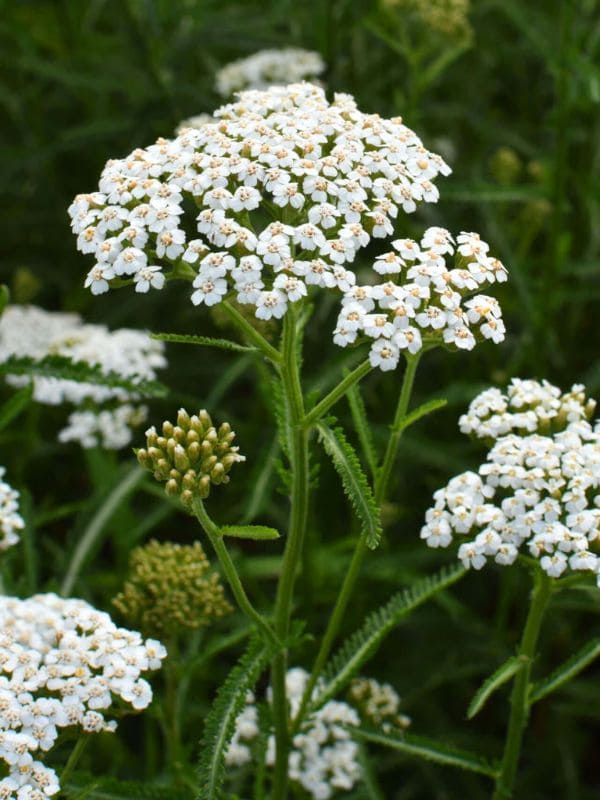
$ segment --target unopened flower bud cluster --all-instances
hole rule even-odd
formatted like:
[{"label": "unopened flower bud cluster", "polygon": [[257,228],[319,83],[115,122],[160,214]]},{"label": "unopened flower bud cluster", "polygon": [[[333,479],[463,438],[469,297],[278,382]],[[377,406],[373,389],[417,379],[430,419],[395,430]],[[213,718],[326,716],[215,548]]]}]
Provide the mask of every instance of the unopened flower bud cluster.
[{"label": "unopened flower bud cluster", "polygon": [[[111,331],[106,326],[84,323],[79,315],[73,313],[49,312],[34,306],[8,306],[0,319],[0,364],[12,357],[28,357],[38,361],[52,355],[65,356],[75,362],[98,367],[106,374],[111,373],[134,383],[156,380],[157,370],[166,366],[163,342],[153,340],[143,331],[125,328]],[[71,404],[83,408],[72,413],[65,428],[59,435],[60,441],[77,441],[84,447],[102,446],[111,449],[117,449],[127,445],[131,440],[131,427],[141,423],[146,418],[146,408],[139,404],[140,394],[117,387],[39,376],[9,376],[7,380],[12,386],[22,386],[33,380],[33,396],[36,401],[48,405]]]},{"label": "unopened flower bud cluster", "polygon": [[0,552],[16,544],[19,540],[18,531],[22,530],[25,526],[24,521],[19,512],[19,493],[3,480],[6,471],[5,468],[0,466]]},{"label": "unopened flower bud cluster", "polygon": [[229,472],[234,464],[246,460],[239,452],[239,448],[233,445],[235,434],[228,423],[222,423],[218,429],[214,427],[210,415],[204,409],[192,417],[183,409],[179,409],[176,425],[166,421],[162,427],[162,435],[158,434],[154,425],[146,431],[147,447],[137,451],[138,462],[145,468],[152,471],[156,480],[164,482],[167,494],[179,497],[185,506],[190,507],[195,497],[205,498],[209,496],[211,485],[229,483]]},{"label": "unopened flower bud cluster", "polygon": [[594,400],[586,398],[584,385],[575,384],[568,393],[562,393],[560,389],[547,381],[525,380],[514,378],[504,394],[499,388],[491,388],[481,393],[472,401],[466,414],[459,418],[460,431],[478,438],[494,440],[509,433],[527,434],[537,432],[545,434],[564,430],[568,424],[584,420],[590,420],[593,415],[596,404]]},{"label": "unopened flower bud cluster", "polygon": [[[293,739],[288,765],[288,774],[290,779],[316,800],[326,800],[338,793],[351,790],[361,777],[361,770],[358,760],[358,746],[352,739],[348,727],[360,725],[360,720],[355,710],[345,702],[329,701],[309,717]],[[259,733],[257,712],[254,695],[250,693],[247,699],[247,706],[236,721],[236,729],[226,757],[226,762],[232,766],[240,766],[250,762],[252,757],[251,744]],[[286,693],[292,717],[297,714],[309,676],[303,668],[292,668],[286,674]],[[275,760],[275,741],[272,735],[268,741],[267,762],[272,767]],[[270,688],[267,694],[270,701]]]},{"label": "unopened flower bud cluster", "polygon": [[215,76],[215,89],[224,98],[230,97],[236,92],[246,89],[265,89],[273,85],[293,84],[305,80],[312,80],[324,72],[326,66],[319,53],[299,48],[290,47],[278,49],[267,49],[256,52],[249,56],[231,62],[220,69]]},{"label": "unopened flower bud cluster", "polygon": [[139,633],[116,627],[107,614],[96,610],[84,601],[45,594],[24,600],[0,595],[0,760],[9,772],[0,782],[0,799],[5,800],[42,800],[57,793],[60,789],[56,773],[43,763],[44,754],[53,748],[62,728],[77,727],[87,733],[115,730],[116,722],[105,716],[116,698],[138,711],[146,708],[152,700],[152,691],[142,673],[159,668],[167,652],[158,641],[142,639]]},{"label": "unopened flower bud cluster", "polygon": [[469,19],[470,5],[470,0],[384,0],[384,5],[398,10],[405,18],[407,14],[412,13],[416,16],[420,25],[427,29],[450,39],[463,38],[471,35],[472,31]]},{"label": "unopened flower bud cluster", "polygon": [[[385,283],[349,286],[345,292],[334,335],[334,343],[344,347],[365,336],[373,341],[370,352],[370,363],[384,371],[397,367],[402,350],[415,355],[427,343],[437,342],[452,348],[471,350],[479,340],[489,339],[496,343],[504,340],[505,328],[499,303],[495,298],[478,293],[485,285],[506,281],[507,271],[500,261],[489,255],[489,246],[477,234],[462,232],[455,240],[447,230],[437,227],[427,229],[420,243],[410,239],[400,239],[392,242],[393,250],[377,257],[372,266],[374,271],[385,278]],[[452,258],[452,263],[448,267],[446,260]]]},{"label": "unopened flower bud cluster", "polygon": [[114,599],[114,604],[129,622],[147,634],[165,639],[171,638],[206,625],[232,611],[225,597],[218,573],[212,571],[207,557],[200,543],[196,542],[192,545],[183,545],[167,542],[152,541],[131,551],[129,565],[129,575],[122,592]]},{"label": "unopened flower bud cluster", "polygon": [[400,713],[400,697],[394,688],[388,683],[381,683],[372,678],[361,677],[353,680],[349,692],[349,702],[358,709],[361,719],[368,723],[387,732],[395,730],[405,730],[411,723],[410,718]]},{"label": "unopened flower bud cluster", "polygon": [[520,435],[510,433],[497,439],[477,473],[466,472],[451,479],[447,486],[434,493],[435,504],[427,513],[421,536],[432,547],[448,547],[454,539],[462,540],[457,554],[465,566],[480,569],[490,560],[502,565],[511,565],[521,551],[539,560],[542,570],[555,579],[568,572],[588,572],[596,574],[600,585],[600,492],[600,422],[593,426],[583,418],[569,423],[557,433]]},{"label": "unopened flower bud cluster", "polygon": [[302,300],[312,286],[348,292],[357,280],[350,267],[358,252],[372,240],[391,236],[398,213],[412,213],[420,202],[437,202],[439,192],[432,182],[451,171],[441,157],[428,151],[416,134],[397,119],[362,113],[351,96],[338,93],[330,104],[321,88],[308,84],[294,85],[241,93],[238,101],[216,111],[214,122],[131,153],[128,157],[107,162],[96,193],[77,196],[69,210],[79,249],[96,259],[85,283],[95,295],[108,291],[114,278],[134,284],[140,293],[165,286],[165,276],[193,281],[192,303],[213,306],[232,293],[239,303],[252,305],[259,319],[282,318],[289,304]]}]

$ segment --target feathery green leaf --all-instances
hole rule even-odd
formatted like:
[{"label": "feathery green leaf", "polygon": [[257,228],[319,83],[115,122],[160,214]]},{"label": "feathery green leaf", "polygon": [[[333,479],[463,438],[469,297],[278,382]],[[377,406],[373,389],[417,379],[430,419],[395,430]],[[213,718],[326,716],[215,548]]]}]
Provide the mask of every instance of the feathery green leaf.
[{"label": "feathery green leaf", "polygon": [[491,675],[482,684],[475,694],[469,705],[467,712],[467,718],[472,719],[483,707],[491,695],[499,688],[512,678],[524,665],[524,661],[515,656],[513,656],[508,659]]},{"label": "feathery green leaf", "polygon": [[360,520],[362,524],[362,529],[368,546],[373,549],[379,544],[381,537],[381,529],[380,512],[373,495],[371,488],[355,451],[348,441],[341,427],[331,428],[321,420],[316,426],[320,440],[326,452],[330,457],[342,481],[344,490]]},{"label": "feathery green leaf", "polygon": [[495,778],[499,768],[497,764],[477,754],[462,750],[425,737],[408,734],[402,734],[384,733],[379,730],[364,728],[350,728],[351,737],[364,741],[383,745],[407,754],[412,755],[441,764],[483,774],[491,778]]},{"label": "feathery green leaf", "polygon": [[344,643],[325,668],[324,675],[324,683],[313,705],[319,707],[340,692],[358,672],[367,660],[372,656],[383,640],[401,620],[417,607],[457,581],[466,573],[462,566],[444,567],[437,575],[426,577],[413,586],[402,591],[392,597],[385,605],[369,615],[361,627]]},{"label": "feathery green leaf", "polygon": [[366,411],[359,386],[355,384],[348,390],[346,395],[350,408],[354,425],[361,447],[365,461],[370,471],[372,476],[376,475],[378,460]]},{"label": "feathery green leaf", "polygon": [[216,698],[206,719],[198,769],[199,787],[198,800],[218,800],[222,795],[222,786],[225,776],[225,756],[235,729],[235,722],[245,705],[247,692],[252,690],[261,673],[277,650],[276,646],[268,644],[254,636],[249,643],[247,650],[228,676],[218,691]]},{"label": "feathery green leaf", "polygon": [[171,333],[153,332],[150,338],[170,343],[186,344],[211,347],[237,352],[259,352],[256,348],[238,343],[232,340],[202,336]]},{"label": "feathery green leaf", "polygon": [[529,702],[533,704],[559,688],[569,681],[600,656],[600,637],[593,639],[577,651],[572,657],[567,660],[554,671],[545,679],[535,684],[531,692]]},{"label": "feathery green leaf", "polygon": [[437,410],[446,406],[448,401],[446,399],[438,398],[424,403],[401,419],[399,424],[393,429],[398,432],[405,430],[423,417]]},{"label": "feathery green leaf", "polygon": [[106,372],[98,365],[92,365],[82,362],[77,362],[67,357],[58,355],[50,355],[38,360],[28,357],[18,357],[12,356],[0,364],[0,375],[27,375],[35,377],[48,377],[100,385],[115,388],[120,388],[132,393],[146,397],[164,397],[168,392],[167,387],[156,381],[137,380],[133,378],[126,378],[114,372]]}]

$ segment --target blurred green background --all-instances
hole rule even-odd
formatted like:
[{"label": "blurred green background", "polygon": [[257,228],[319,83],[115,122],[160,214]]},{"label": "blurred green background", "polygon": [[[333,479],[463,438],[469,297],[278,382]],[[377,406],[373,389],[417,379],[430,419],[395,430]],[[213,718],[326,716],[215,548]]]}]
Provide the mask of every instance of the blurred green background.
[{"label": "blurred green background", "polygon": [[[547,378],[564,388],[583,381],[592,397],[600,388],[597,322],[600,311],[600,5],[594,0],[475,0],[469,5],[451,0],[370,2],[334,0],[245,0],[6,0],[0,3],[0,188],[2,212],[0,279],[10,285],[14,301],[81,312],[87,320],[167,331],[212,333],[225,323],[194,308],[179,287],[140,298],[130,291],[94,298],[81,287],[90,261],[77,252],[65,211],[75,193],[94,190],[104,162],[173,132],[183,118],[214,109],[221,101],[214,91],[214,72],[228,62],[267,47],[294,45],[319,51],[329,67],[323,79],[329,91],[351,92],[363,110],[403,117],[431,149],[443,154],[455,172],[438,183],[442,200],[399,220],[398,235],[415,235],[428,224],[479,231],[510,270],[511,281],[498,289],[509,333],[503,346],[484,345],[468,355],[428,354],[418,375],[415,403],[435,395],[449,398],[448,407],[406,435],[388,514],[391,522],[386,547],[370,559],[346,628],[351,631],[368,611],[415,576],[428,573],[454,556],[426,551],[417,534],[432,492],[457,471],[476,466],[482,453],[458,433],[456,421],[476,392],[490,384],[504,385],[511,376]],[[422,609],[393,635],[373,663],[373,674],[397,686],[416,731],[493,753],[500,748],[508,699],[500,694],[474,723],[465,723],[465,707],[477,686],[513,649],[525,609],[527,582],[518,572],[489,570],[469,577],[441,602]],[[55,585],[79,535],[132,462],[130,454],[87,453],[55,444],[56,412],[38,408],[0,442],[3,458],[31,510],[23,569],[13,553],[14,590],[25,593]],[[174,394],[152,408],[152,422],[171,416],[178,405],[207,406],[217,419],[230,419],[250,462],[216,503],[215,516],[232,521],[244,516],[280,522],[287,506],[276,486],[274,431],[265,414],[270,389],[248,358],[170,347],[167,381]],[[525,748],[518,798],[591,800],[600,794],[596,764],[600,689],[589,672],[567,690],[536,707]],[[320,631],[351,550],[351,519],[333,473],[324,465],[312,513],[311,539],[300,587],[301,611],[311,631]],[[76,590],[106,609],[122,582],[130,547],[149,535],[189,542],[196,534],[190,522],[149,493],[128,500],[110,520],[102,546]],[[489,797],[485,780],[376,751],[383,797],[393,800],[438,800]],[[582,592],[554,605],[544,632],[547,657],[538,667],[542,674],[576,649],[598,623],[595,595]],[[149,721],[142,736],[135,723],[121,744],[113,740],[98,747],[95,771],[156,778],[156,733]],[[318,388],[335,381],[342,363],[355,364],[361,355],[322,348],[333,326],[334,307],[320,306],[308,333],[305,375]],[[250,546],[239,563],[254,596],[268,606],[278,561]],[[399,386],[393,376],[373,376],[365,384],[365,398],[383,442]],[[203,677],[189,725],[190,758],[200,734],[200,721],[217,681],[234,661],[236,652],[220,656]],[[271,475],[275,490],[256,495],[257,478]],[[335,409],[349,428],[347,408]],[[312,644],[297,659],[309,659]]]}]

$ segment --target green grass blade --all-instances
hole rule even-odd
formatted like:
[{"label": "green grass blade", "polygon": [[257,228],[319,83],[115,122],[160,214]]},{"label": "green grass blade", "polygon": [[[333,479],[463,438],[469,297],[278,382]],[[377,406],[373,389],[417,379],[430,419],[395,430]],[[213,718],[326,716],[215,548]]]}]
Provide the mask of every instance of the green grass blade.
[{"label": "green grass blade", "polygon": [[375,476],[377,471],[378,459],[372,436],[372,432],[369,423],[359,386],[355,384],[348,391],[346,395],[350,408],[355,429],[360,443],[364,458],[372,476]]},{"label": "green grass blade", "polygon": [[0,430],[2,430],[10,424],[26,407],[31,401],[33,393],[33,385],[30,384],[18,391],[7,400],[0,408]]},{"label": "green grass blade", "polygon": [[438,399],[434,399],[421,405],[413,411],[406,415],[394,429],[397,432],[401,432],[412,425],[425,416],[447,405],[447,400],[440,398]]}]

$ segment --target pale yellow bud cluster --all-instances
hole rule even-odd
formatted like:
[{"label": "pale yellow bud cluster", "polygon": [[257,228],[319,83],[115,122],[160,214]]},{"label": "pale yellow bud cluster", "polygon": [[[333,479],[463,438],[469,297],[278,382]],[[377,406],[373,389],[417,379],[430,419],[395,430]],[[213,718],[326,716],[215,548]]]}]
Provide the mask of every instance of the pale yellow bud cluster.
[{"label": "pale yellow bud cluster", "polygon": [[363,720],[384,730],[403,730],[410,726],[411,722],[409,717],[399,713],[400,697],[392,686],[386,683],[382,684],[372,678],[356,678],[352,682],[349,692],[349,700],[357,709]]},{"label": "pale yellow bud cluster", "polygon": [[144,546],[133,549],[130,558],[130,573],[121,593],[113,600],[114,604],[130,623],[134,624],[147,634],[164,638],[205,626],[233,610],[225,597],[219,574],[212,571],[207,557],[200,543],[181,545],[170,542],[151,541]]},{"label": "pale yellow bud cluster", "polygon": [[207,410],[202,410],[196,415],[191,416],[183,409],[179,409],[176,424],[167,421],[162,424],[162,434],[158,433],[153,425],[146,433],[147,446],[136,451],[140,465],[152,472],[157,481],[165,482],[165,489],[168,495],[178,496],[187,507],[191,506],[194,497],[205,498],[209,496],[211,486],[229,482],[229,472],[234,463],[246,460],[232,444],[236,436],[226,421],[216,429]]}]

